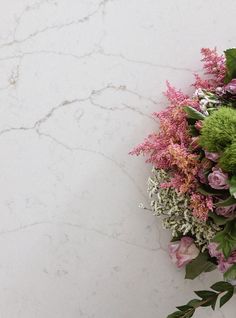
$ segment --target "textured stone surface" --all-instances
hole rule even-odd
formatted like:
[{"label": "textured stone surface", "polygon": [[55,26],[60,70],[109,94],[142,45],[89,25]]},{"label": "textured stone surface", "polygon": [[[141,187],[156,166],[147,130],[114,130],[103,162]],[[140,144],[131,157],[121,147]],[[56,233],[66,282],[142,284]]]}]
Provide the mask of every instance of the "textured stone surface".
[{"label": "textured stone surface", "polygon": [[[192,296],[192,290],[206,288],[216,279],[222,278],[217,273],[199,278],[193,282],[183,280],[184,273],[177,271],[171,263],[166,252],[168,237],[152,215],[138,208],[139,201],[146,204],[146,180],[151,167],[144,165],[143,158],[130,158],[127,152],[157,126],[149,115],[165,107],[166,103],[161,93],[164,89],[166,79],[187,92],[191,92],[189,85],[193,79],[192,73],[200,68],[200,48],[217,46],[219,50],[236,45],[234,1],[227,1],[227,8],[221,0],[194,1],[180,0],[11,0],[0,2],[0,167],[0,186],[1,190],[0,211],[0,275],[1,279],[0,298],[0,317],[8,318],[163,318],[178,305],[182,304]],[[199,311],[195,318],[235,318],[234,300],[219,312]]]}]

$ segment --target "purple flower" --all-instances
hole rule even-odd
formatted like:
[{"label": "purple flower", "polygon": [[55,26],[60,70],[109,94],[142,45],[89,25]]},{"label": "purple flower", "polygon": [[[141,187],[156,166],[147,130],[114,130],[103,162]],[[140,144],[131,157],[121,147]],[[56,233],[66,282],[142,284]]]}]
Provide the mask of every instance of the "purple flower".
[{"label": "purple flower", "polygon": [[219,168],[214,167],[212,170],[213,172],[208,175],[208,180],[209,184],[212,188],[221,190],[223,189],[227,189],[229,188],[228,179],[228,175],[227,173],[223,173],[223,171]]},{"label": "purple flower", "polygon": [[214,162],[218,162],[217,161],[219,158],[219,154],[217,153],[213,153],[206,151],[205,152],[205,157],[210,160]]},{"label": "purple flower", "polygon": [[194,243],[193,239],[189,237],[182,237],[180,241],[171,243],[169,245],[169,252],[172,262],[177,265],[178,269],[183,267],[197,257],[199,253],[199,250]]},{"label": "purple flower", "polygon": [[230,80],[232,81],[230,82],[225,86],[225,90],[231,94],[234,95],[236,94],[236,79],[232,79],[234,80]]}]

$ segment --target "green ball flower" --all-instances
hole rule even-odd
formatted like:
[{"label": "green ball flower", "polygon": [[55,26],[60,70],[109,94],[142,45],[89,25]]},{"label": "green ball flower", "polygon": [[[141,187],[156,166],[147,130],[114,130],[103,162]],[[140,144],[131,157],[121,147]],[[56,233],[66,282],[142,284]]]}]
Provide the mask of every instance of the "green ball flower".
[{"label": "green ball flower", "polygon": [[231,145],[226,148],[219,161],[219,164],[224,171],[234,173],[232,174],[236,174],[236,141],[234,141]]},{"label": "green ball flower", "polygon": [[227,147],[231,145],[236,138],[236,110],[228,107],[222,106],[219,110],[215,112],[204,120],[203,124],[203,128],[201,129],[200,144],[203,148],[210,152],[222,152]]}]

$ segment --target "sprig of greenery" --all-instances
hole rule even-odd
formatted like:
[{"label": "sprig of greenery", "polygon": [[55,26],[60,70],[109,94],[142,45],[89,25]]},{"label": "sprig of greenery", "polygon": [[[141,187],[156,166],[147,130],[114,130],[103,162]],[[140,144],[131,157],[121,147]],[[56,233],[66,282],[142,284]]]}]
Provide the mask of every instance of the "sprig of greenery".
[{"label": "sprig of greenery", "polygon": [[234,293],[234,286],[231,284],[227,282],[221,281],[222,282],[218,282],[211,286],[211,290],[207,290],[195,291],[195,294],[201,299],[194,299],[190,301],[185,305],[176,307],[178,310],[167,316],[169,317],[166,318],[189,318],[193,316],[197,308],[202,307],[206,307],[210,306],[214,311],[215,309],[216,303],[218,299],[220,299],[220,303],[219,304],[221,308],[226,302],[228,302],[233,295]]},{"label": "sprig of greenery", "polygon": [[222,231],[217,233],[214,238],[213,241],[218,243],[218,249],[222,251],[226,259],[230,256],[232,252],[236,247],[236,224],[235,219],[234,219],[229,222],[227,222],[223,230]]}]

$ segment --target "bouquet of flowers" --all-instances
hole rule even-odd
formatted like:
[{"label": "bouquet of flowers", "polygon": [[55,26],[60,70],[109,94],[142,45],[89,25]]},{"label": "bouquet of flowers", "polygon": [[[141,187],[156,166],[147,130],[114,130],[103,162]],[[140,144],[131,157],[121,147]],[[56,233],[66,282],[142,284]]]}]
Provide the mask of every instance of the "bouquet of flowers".
[{"label": "bouquet of flowers", "polygon": [[202,273],[217,269],[224,275],[224,280],[216,283],[208,290],[196,291],[197,298],[190,301],[184,306],[177,307],[177,311],[169,315],[168,318],[180,317],[185,318],[192,317],[197,308],[211,306],[214,311],[217,299],[221,307],[233,296],[236,283],[236,48],[225,50],[224,55],[218,55],[216,49],[202,49],[204,67],[205,73],[203,78],[195,73],[194,92],[192,98],[167,83],[167,90],[165,94],[169,101],[169,106],[164,110],[152,115],[160,121],[159,131],[149,135],[144,142],[131,151],[131,154],[143,154],[147,156],[147,162],[153,165],[152,173],[148,181],[148,191],[150,198],[151,209],[156,216],[162,217],[163,228],[170,230],[172,239],[169,245],[169,255],[178,268],[185,268],[186,274],[185,279],[193,279]]}]

